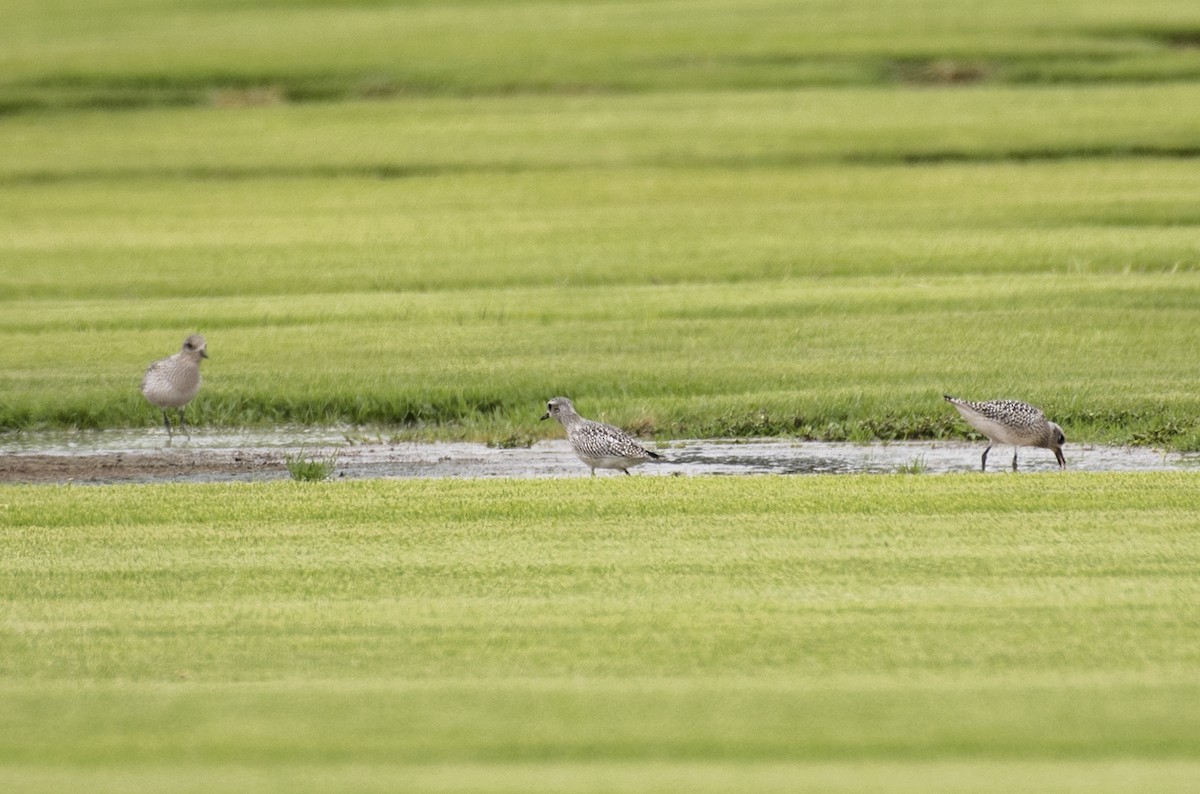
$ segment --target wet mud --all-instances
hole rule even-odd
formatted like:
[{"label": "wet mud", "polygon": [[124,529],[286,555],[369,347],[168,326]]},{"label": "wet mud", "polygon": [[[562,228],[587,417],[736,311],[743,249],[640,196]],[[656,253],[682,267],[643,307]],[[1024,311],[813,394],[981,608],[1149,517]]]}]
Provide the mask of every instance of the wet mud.
[{"label": "wet mud", "polygon": [[[589,469],[574,456],[565,440],[543,441],[526,448],[497,448],[478,443],[435,443],[391,442],[356,429],[297,428],[248,433],[226,433],[197,430],[190,439],[177,437],[168,442],[163,433],[147,431],[105,431],[70,433],[22,433],[0,436],[0,483],[91,483],[263,481],[288,478],[287,458],[337,458],[332,478],[383,479],[426,478],[562,478],[590,476]],[[892,473],[935,474],[978,471],[984,443],[910,442],[862,444],[803,442],[780,439],[749,440],[677,440],[656,446],[666,459],[632,469],[635,476]],[[1131,471],[1200,470],[1200,455],[1162,452],[1154,449],[1069,445],[1066,451],[1069,469],[1079,471]],[[1047,473],[1059,470],[1050,451],[1024,448],[1019,455],[1021,473]],[[1011,474],[1012,449],[997,447],[990,453],[988,475]],[[596,476],[625,476],[603,470]]]}]

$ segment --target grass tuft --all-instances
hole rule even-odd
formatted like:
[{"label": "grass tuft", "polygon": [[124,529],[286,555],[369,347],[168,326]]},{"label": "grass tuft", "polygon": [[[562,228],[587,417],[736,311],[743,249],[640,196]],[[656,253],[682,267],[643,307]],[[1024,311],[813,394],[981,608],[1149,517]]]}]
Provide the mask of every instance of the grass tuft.
[{"label": "grass tuft", "polygon": [[896,467],[896,473],[913,475],[925,473],[928,469],[924,454],[915,455],[907,464],[901,464]]},{"label": "grass tuft", "polygon": [[316,456],[307,454],[303,449],[296,453],[285,455],[285,465],[292,479],[299,482],[319,482],[327,479],[335,472],[338,456],[337,450],[329,454]]},{"label": "grass tuft", "polygon": [[500,437],[489,437],[486,442],[487,446],[491,448],[504,449],[529,448],[539,439],[534,434],[523,432],[516,432]]}]

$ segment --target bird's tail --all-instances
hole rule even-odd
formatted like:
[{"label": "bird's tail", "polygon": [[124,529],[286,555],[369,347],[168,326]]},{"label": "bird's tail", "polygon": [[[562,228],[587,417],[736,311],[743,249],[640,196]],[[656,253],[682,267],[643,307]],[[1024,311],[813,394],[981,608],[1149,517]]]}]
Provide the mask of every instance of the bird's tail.
[{"label": "bird's tail", "polygon": [[646,451],[650,458],[658,460],[659,459],[663,459],[663,455],[659,453],[650,450],[646,450]]}]

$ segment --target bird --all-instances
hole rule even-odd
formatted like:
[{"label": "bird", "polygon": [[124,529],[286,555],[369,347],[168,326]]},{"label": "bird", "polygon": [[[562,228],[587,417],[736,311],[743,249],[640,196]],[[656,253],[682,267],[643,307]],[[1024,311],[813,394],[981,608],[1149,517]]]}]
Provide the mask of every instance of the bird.
[{"label": "bird", "polygon": [[155,361],[149,365],[141,382],[141,392],[150,403],[162,410],[164,422],[170,440],[172,436],[172,427],[168,411],[173,408],[178,410],[181,429],[190,437],[184,417],[184,408],[197,394],[201,386],[200,361],[208,357],[205,337],[200,334],[192,334],[185,339],[179,353]]},{"label": "bird", "polygon": [[1032,405],[1018,400],[996,400],[981,402],[962,400],[945,394],[944,399],[952,404],[970,426],[986,436],[990,443],[983,453],[981,461],[981,470],[985,472],[988,453],[994,444],[1011,444],[1014,448],[1012,471],[1017,471],[1017,452],[1021,446],[1041,447],[1052,450],[1060,468],[1067,468],[1062,448],[1066,440],[1062,429],[1058,424],[1048,421],[1043,411]]},{"label": "bird", "polygon": [[624,431],[612,425],[585,419],[577,413],[570,399],[560,396],[548,400],[547,411],[540,420],[556,419],[566,430],[568,440],[573,450],[583,463],[589,466],[593,477],[597,468],[619,469],[629,476],[628,468],[653,460],[663,459],[661,454],[646,449]]}]

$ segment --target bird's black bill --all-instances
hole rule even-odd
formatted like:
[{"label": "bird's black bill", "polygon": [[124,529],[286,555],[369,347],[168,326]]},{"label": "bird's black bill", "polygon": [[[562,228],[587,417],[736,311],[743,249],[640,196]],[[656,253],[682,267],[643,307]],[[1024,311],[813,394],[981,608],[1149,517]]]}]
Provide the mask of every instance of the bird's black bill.
[{"label": "bird's black bill", "polygon": [[540,417],[540,420],[546,420],[550,418],[550,413],[548,412],[546,413]]},{"label": "bird's black bill", "polygon": [[1060,468],[1066,468],[1066,463],[1065,458],[1060,448],[1056,448],[1052,451],[1054,451],[1056,458]]}]

